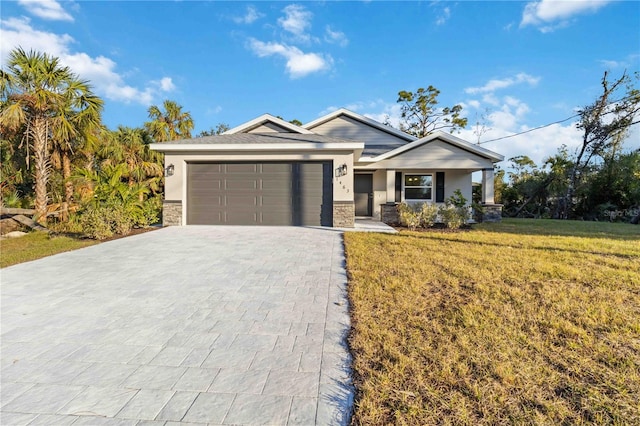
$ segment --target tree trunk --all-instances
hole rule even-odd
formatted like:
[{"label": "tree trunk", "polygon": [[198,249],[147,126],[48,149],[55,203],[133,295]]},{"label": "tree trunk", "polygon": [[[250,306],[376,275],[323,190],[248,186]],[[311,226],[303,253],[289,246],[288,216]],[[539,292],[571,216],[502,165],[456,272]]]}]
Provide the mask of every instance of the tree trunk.
[{"label": "tree trunk", "polygon": [[62,154],[62,167],[65,190],[65,201],[62,206],[62,214],[61,218],[63,221],[67,221],[69,216],[68,211],[69,207],[73,202],[74,187],[71,178],[71,159],[69,155],[69,152],[65,150]]},{"label": "tree trunk", "polygon": [[47,123],[45,117],[38,117],[34,120],[33,127],[33,145],[35,169],[35,203],[36,219],[38,222],[46,225],[48,197],[47,186],[50,172],[49,167],[49,154],[47,144]]}]

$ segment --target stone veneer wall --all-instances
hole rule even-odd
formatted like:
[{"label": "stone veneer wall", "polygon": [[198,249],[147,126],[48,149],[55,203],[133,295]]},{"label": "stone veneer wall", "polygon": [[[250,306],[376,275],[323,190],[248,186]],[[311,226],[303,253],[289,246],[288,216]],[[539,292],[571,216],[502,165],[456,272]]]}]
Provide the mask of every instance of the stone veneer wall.
[{"label": "stone veneer wall", "polygon": [[484,211],[482,215],[482,222],[501,222],[503,204],[483,204],[482,207]]},{"label": "stone veneer wall", "polygon": [[381,205],[381,220],[383,223],[395,225],[399,224],[399,216],[397,208],[399,203],[387,203]]},{"label": "stone veneer wall", "polygon": [[352,228],[355,226],[355,207],[354,202],[348,201],[333,201],[333,227]]},{"label": "stone veneer wall", "polygon": [[182,202],[178,200],[179,201],[163,200],[162,222],[164,226],[180,226],[182,221]]}]

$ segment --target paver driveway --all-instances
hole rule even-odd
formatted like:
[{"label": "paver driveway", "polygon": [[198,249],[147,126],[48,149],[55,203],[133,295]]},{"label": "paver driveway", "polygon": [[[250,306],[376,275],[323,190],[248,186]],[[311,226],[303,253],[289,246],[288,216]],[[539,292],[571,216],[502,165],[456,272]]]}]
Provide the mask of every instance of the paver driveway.
[{"label": "paver driveway", "polygon": [[329,229],[278,227],[171,227],[0,270],[2,286],[1,341],[2,354],[1,424],[105,424],[132,425],[188,423],[203,424],[338,424],[347,423],[353,397],[345,339],[349,327],[342,233]]}]

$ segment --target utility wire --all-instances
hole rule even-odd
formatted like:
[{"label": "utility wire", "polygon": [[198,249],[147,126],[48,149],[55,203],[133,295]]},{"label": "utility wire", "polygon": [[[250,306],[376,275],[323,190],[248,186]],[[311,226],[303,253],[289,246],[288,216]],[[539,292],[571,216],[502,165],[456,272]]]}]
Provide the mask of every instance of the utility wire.
[{"label": "utility wire", "polygon": [[[540,126],[517,133],[501,137],[479,142],[477,142],[477,145],[493,142],[514,137],[525,134],[551,126],[555,124],[559,124],[580,116],[582,114],[576,114],[567,118]],[[609,102],[605,107],[615,104],[619,102],[627,100],[634,96],[626,96],[626,97],[613,101]],[[640,123],[640,121],[635,121],[630,124],[629,127],[636,124]],[[602,115],[606,115],[611,113],[614,111],[609,111],[602,114]]]},{"label": "utility wire", "polygon": [[492,142],[509,138],[517,136],[524,134],[544,128],[548,127],[552,125],[562,123],[579,116],[581,114],[577,114],[572,116],[565,119],[554,122],[534,128],[521,132],[501,137],[479,142],[478,144],[482,144]]}]

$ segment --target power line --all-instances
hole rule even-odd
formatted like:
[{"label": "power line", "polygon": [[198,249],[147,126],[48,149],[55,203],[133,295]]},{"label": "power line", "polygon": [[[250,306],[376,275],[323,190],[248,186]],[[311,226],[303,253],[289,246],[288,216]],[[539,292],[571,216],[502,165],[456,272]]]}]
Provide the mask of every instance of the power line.
[{"label": "power line", "polygon": [[537,130],[548,127],[552,125],[562,123],[579,116],[581,114],[577,114],[572,116],[565,119],[554,122],[534,128],[521,132],[489,140],[480,142],[477,144],[482,144],[492,142],[509,138],[517,136],[531,132]]},{"label": "power line", "polygon": [[[540,126],[517,133],[509,135],[480,142],[477,143],[478,145],[501,140],[510,138],[525,134],[551,126],[555,124],[559,124],[580,116],[581,114],[579,113],[562,120],[557,121]],[[615,104],[619,102],[627,100],[634,96],[626,96],[622,98],[614,101],[609,102],[605,107]],[[633,125],[638,124],[640,121],[630,123],[629,127]],[[602,115],[606,115],[611,113],[614,111],[609,111],[602,114]]]}]

